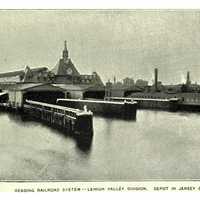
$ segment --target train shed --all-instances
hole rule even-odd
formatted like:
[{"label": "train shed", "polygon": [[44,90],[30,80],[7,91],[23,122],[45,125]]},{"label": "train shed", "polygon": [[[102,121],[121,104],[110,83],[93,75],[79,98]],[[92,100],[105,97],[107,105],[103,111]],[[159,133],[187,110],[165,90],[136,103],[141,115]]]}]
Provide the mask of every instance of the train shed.
[{"label": "train shed", "polygon": [[76,99],[93,98],[99,99],[103,99],[105,95],[105,90],[104,86],[93,86],[89,84],[53,84],[53,86],[58,87],[64,91],[65,93],[65,98],[71,99],[70,98]]},{"label": "train shed", "polygon": [[63,98],[65,97],[65,93],[64,90],[51,84],[41,83],[19,83],[21,84],[17,84],[9,86],[6,90],[8,94],[8,102],[14,106],[15,107],[22,107],[26,99],[31,100],[35,100],[43,102],[51,103],[55,103],[58,97],[59,98]]}]

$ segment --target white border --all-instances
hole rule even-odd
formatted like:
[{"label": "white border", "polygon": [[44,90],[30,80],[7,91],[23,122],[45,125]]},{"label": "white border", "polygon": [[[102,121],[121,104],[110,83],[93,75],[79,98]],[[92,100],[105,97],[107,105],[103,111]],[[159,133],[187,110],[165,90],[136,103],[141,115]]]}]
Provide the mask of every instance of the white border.
[{"label": "white border", "polygon": [[196,9],[200,8],[200,1],[196,0],[70,0],[72,1],[66,0],[13,0],[8,0],[4,1],[1,1],[0,5],[0,9]]},{"label": "white border", "polygon": [[[57,0],[53,1],[47,0],[36,0],[32,1],[28,0],[7,0],[0,3],[0,9],[200,9],[200,1],[194,0],[179,0],[132,0],[98,0],[73,0],[69,1],[65,0]],[[42,199],[46,198],[49,200],[54,199],[85,199],[85,198],[94,200],[99,199],[134,199],[170,199],[172,198],[177,199],[195,199],[199,193],[166,193],[160,193],[154,192],[154,194],[146,193],[134,193],[134,198],[132,193],[125,194],[117,192],[113,193],[109,193],[105,192],[101,193],[93,192],[86,195],[82,193],[69,193],[62,194],[58,193],[55,195],[50,193],[46,194],[45,192],[45,198],[42,193],[40,194],[19,194],[13,193],[8,195],[7,193],[0,193],[1,199],[13,199],[17,200],[38,199]]]}]

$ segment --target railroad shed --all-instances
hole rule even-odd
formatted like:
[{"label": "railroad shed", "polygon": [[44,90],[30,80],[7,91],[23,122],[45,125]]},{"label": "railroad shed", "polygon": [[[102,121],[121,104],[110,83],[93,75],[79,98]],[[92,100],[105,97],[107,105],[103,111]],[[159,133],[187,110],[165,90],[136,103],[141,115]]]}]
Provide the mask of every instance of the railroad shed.
[{"label": "railroad shed", "polygon": [[44,84],[38,83],[40,84],[30,83],[19,83],[21,84],[16,84],[11,87],[9,87],[7,91],[8,93],[8,99],[9,103],[16,107],[22,107],[26,99],[31,100],[39,101],[49,103],[56,103],[57,98],[63,98],[65,97],[65,93],[64,90],[51,84]]},{"label": "railroad shed", "polygon": [[71,99],[79,99],[90,98],[103,99],[105,94],[105,89],[103,85],[103,87],[98,86],[94,86],[86,84],[53,84],[53,86],[57,87],[63,90],[65,94],[65,98]]}]

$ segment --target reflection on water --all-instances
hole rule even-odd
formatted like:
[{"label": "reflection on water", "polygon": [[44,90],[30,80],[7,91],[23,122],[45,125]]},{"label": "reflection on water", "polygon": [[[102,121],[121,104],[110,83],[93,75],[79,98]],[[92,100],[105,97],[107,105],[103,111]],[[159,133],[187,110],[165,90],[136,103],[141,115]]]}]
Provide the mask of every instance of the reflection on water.
[{"label": "reflection on water", "polygon": [[137,120],[126,120],[98,117],[94,117],[94,136],[89,140],[84,140],[79,137],[74,137],[68,133],[52,128],[47,125],[37,122],[31,121],[21,116],[9,113],[0,112],[0,148],[1,152],[0,163],[0,179],[3,180],[93,180],[113,180],[128,181],[154,179],[200,179],[200,168],[199,164],[200,160],[200,136],[199,132],[200,116],[198,113],[171,112],[140,110],[137,113]]},{"label": "reflection on water", "polygon": [[[43,121],[41,123],[49,129],[53,131],[55,131],[56,134],[61,134],[66,137],[71,137],[76,143],[78,148],[82,151],[86,153],[89,153],[91,147],[92,141],[92,137],[82,137],[78,135],[74,135],[73,133],[69,132],[65,131],[67,130],[60,129],[57,127],[51,126]],[[17,123],[22,124],[29,122],[29,123],[34,122],[36,122],[36,120],[32,118],[29,118],[29,116],[24,114],[11,113],[7,113],[8,118],[12,120]],[[40,120],[38,121],[40,122]]]}]

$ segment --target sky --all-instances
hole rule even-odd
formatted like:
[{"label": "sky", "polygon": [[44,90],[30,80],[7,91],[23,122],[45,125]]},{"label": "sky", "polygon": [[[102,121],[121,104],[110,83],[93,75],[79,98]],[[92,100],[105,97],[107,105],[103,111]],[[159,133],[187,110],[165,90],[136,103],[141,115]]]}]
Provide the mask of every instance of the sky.
[{"label": "sky", "polygon": [[126,77],[130,77],[136,80],[140,78],[147,80],[152,84],[154,68],[158,68],[159,72],[159,80],[166,84],[179,83],[185,82],[187,71],[190,71],[192,82],[200,83],[200,10],[97,10],[0,10],[0,72],[4,72],[22,69],[27,65],[33,67],[47,66],[51,69],[55,66],[62,53],[64,42],[66,39],[70,57],[80,73],[85,74],[91,74],[94,70],[101,76],[104,82],[116,76],[116,80],[121,80]]}]

